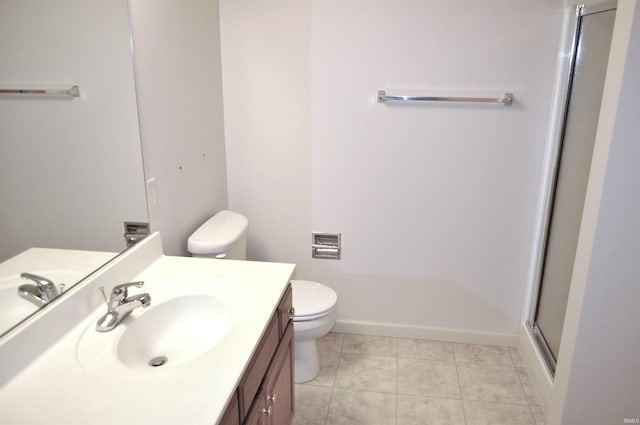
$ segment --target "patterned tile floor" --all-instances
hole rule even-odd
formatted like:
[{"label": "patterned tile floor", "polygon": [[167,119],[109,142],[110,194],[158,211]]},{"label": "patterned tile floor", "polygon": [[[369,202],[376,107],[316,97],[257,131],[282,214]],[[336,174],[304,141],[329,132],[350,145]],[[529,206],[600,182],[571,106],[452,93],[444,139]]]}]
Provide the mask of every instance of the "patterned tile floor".
[{"label": "patterned tile floor", "polygon": [[513,348],[397,338],[331,333],[318,341],[321,370],[319,376],[309,383],[296,384],[296,412],[293,425],[544,425],[543,413],[517,349]]}]

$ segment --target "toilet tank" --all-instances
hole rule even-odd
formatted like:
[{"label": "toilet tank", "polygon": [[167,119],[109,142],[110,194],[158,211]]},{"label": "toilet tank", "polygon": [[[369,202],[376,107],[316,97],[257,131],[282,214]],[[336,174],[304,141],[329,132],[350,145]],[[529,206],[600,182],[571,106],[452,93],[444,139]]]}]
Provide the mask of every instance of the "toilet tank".
[{"label": "toilet tank", "polygon": [[198,228],[188,239],[188,251],[194,257],[219,258],[245,260],[246,256],[248,221],[243,215],[227,210],[222,210],[216,214]]}]

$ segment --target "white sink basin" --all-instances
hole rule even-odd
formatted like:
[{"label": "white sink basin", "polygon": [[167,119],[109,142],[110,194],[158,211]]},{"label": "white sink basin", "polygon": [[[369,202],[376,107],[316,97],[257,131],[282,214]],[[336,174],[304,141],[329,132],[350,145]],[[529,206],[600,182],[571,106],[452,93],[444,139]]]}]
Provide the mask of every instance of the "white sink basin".
[{"label": "white sink basin", "polygon": [[[19,286],[25,284],[34,284],[34,282],[26,279],[22,279],[18,273],[0,278],[0,335],[39,309],[37,306],[31,302],[19,296],[18,291]],[[37,275],[45,277],[53,281],[58,285],[64,283],[66,288],[70,287],[84,276],[81,272],[70,270],[27,270],[30,272]]]},{"label": "white sink basin", "polygon": [[226,334],[233,324],[232,306],[228,299],[210,295],[196,294],[182,296],[166,301],[129,323],[118,344],[117,356],[126,365],[133,368],[148,368],[150,361],[154,360],[157,365],[177,366],[194,359],[213,348]]},{"label": "white sink basin", "polygon": [[244,318],[248,302],[245,295],[227,283],[211,280],[175,282],[154,286],[149,284],[140,289],[130,290],[131,295],[147,291],[151,297],[151,305],[146,308],[138,308],[114,329],[108,332],[96,332],[95,327],[96,320],[106,312],[106,306],[98,310],[80,338],[77,350],[78,361],[85,370],[104,376],[115,377],[119,374],[138,371],[145,372],[164,370],[187,365],[215,349],[234,326],[241,323]]}]

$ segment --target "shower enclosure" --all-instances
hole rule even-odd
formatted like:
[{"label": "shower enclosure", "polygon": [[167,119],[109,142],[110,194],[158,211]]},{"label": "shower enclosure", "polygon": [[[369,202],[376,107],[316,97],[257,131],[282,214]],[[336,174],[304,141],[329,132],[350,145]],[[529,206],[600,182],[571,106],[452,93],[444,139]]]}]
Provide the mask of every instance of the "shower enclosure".
[{"label": "shower enclosure", "polygon": [[538,270],[539,283],[528,323],[531,332],[546,362],[550,372],[554,374],[561,341],[561,337],[571,280],[596,132],[616,10],[615,1],[591,7],[577,6],[576,19],[570,63],[563,129],[558,145],[558,150],[553,179],[553,189],[549,197],[545,229],[544,249],[539,259]]}]

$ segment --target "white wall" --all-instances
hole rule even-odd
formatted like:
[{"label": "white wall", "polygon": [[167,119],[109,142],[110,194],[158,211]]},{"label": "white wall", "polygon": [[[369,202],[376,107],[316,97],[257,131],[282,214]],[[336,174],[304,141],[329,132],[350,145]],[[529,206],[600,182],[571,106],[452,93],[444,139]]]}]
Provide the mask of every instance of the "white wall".
[{"label": "white wall", "polygon": [[640,297],[640,271],[637,264],[640,233],[638,222],[640,215],[640,169],[636,162],[640,156],[638,112],[640,106],[640,11],[635,0],[625,0],[619,2],[591,172],[563,334],[547,424],[612,424],[635,423],[640,420],[640,398],[637,385],[640,378],[640,322],[638,318],[638,301]]},{"label": "white wall", "polygon": [[135,59],[135,72],[146,178],[155,178],[157,190],[157,207],[149,209],[152,231],[161,230],[165,253],[172,255],[187,255],[186,238],[210,216],[227,206],[227,189],[223,125],[218,1],[196,0],[179,1],[130,0]]},{"label": "white wall", "polygon": [[13,0],[0,0],[0,86],[4,88],[61,89],[79,85],[81,96],[77,98],[49,96],[1,96],[0,104],[0,262],[32,246],[117,251],[125,248],[123,221],[147,221],[147,215],[131,53],[127,1],[68,0],[53,2]]},{"label": "white wall", "polygon": [[[338,291],[341,329],[469,339],[481,334],[481,342],[513,342],[520,324],[538,189],[562,19],[562,2],[497,1],[310,1],[240,2],[221,0],[221,22],[223,79],[230,209],[246,214],[250,221],[249,258],[298,263],[297,277],[322,281]],[[378,89],[429,94],[494,95],[513,90],[517,102],[511,107],[488,105],[381,105],[374,101]],[[311,231],[342,232],[344,249],[342,261],[310,260]],[[458,331],[442,334],[440,328]]]}]

